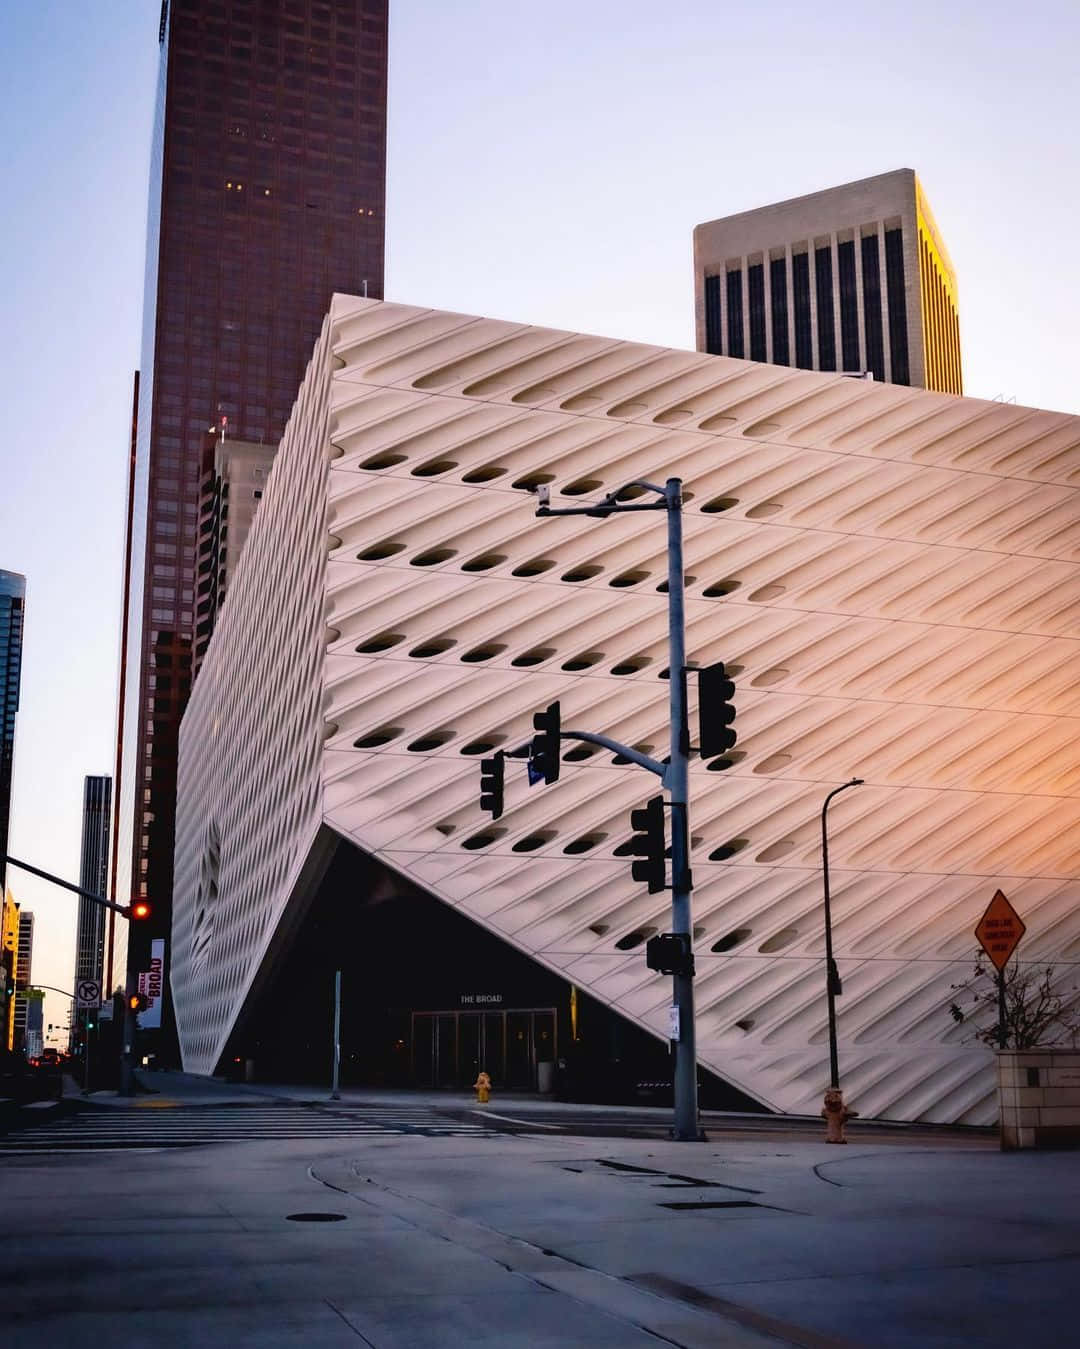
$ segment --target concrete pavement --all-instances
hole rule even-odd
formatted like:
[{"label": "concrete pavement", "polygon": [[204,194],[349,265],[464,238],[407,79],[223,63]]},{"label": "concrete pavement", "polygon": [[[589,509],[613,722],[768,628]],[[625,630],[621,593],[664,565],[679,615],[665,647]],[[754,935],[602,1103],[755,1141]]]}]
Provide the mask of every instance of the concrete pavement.
[{"label": "concrete pavement", "polygon": [[[0,1245],[8,1346],[127,1345],[144,1335],[159,1346],[370,1346],[386,1349],[588,1346],[859,1345],[885,1349],[1071,1345],[1077,1341],[1074,1290],[1080,1278],[1080,1154],[1000,1154],[991,1141],[911,1147],[893,1138],[837,1148],[807,1140],[743,1139],[701,1144],[535,1135],[470,1138],[417,1137],[234,1143],[169,1151],[9,1158],[0,1163],[5,1207],[19,1238]],[[162,1119],[208,1095],[253,1101],[253,1091],[153,1074],[146,1081],[171,1085],[172,1096],[141,1096],[129,1105]],[[336,1221],[293,1221],[303,1213],[342,1215]]]}]

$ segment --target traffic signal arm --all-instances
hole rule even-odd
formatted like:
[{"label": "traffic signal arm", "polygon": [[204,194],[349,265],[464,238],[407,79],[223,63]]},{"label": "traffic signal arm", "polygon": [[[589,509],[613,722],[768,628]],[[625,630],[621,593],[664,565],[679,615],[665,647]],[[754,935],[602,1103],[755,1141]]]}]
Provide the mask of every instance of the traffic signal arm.
[{"label": "traffic signal arm", "polygon": [[103,896],[54,875],[44,870],[5,854],[2,858],[4,863],[28,872],[80,895],[101,906],[112,910],[129,919],[132,915],[132,906],[122,905],[108,899]]}]

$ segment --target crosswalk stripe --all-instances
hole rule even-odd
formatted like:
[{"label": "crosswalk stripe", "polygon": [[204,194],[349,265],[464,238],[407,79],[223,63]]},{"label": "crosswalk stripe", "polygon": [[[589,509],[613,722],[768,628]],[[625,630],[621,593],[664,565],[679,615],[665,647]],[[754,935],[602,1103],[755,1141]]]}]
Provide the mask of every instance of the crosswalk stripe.
[{"label": "crosswalk stripe", "polygon": [[389,1106],[323,1109],[317,1104],[276,1104],[261,1106],[219,1107],[136,1107],[123,1113],[115,1106],[44,1121],[40,1126],[0,1141],[0,1156],[99,1151],[145,1150],[246,1141],[301,1140],[312,1138],[361,1138],[402,1137],[411,1134],[432,1137],[464,1137],[493,1136],[496,1132],[479,1123],[453,1121],[423,1107],[397,1110]]}]

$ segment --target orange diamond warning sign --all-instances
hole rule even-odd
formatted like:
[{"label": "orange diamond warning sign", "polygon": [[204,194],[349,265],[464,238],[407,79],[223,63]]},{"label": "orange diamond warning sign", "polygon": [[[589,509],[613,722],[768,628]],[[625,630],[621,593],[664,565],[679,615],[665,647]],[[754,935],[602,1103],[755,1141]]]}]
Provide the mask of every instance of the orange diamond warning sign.
[{"label": "orange diamond warning sign", "polygon": [[997,969],[1001,971],[1009,960],[1026,931],[1025,925],[1003,892],[999,889],[995,893],[975,930],[976,938]]}]

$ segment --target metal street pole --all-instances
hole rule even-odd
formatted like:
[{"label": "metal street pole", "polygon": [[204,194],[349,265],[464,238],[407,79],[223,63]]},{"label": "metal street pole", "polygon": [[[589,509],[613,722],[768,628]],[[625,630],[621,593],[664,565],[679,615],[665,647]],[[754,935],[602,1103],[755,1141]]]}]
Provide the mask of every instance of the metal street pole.
[{"label": "metal street pole", "polygon": [[829,1050],[830,1060],[830,1085],[833,1090],[839,1090],[839,1079],[835,998],[842,989],[839,974],[833,955],[831,913],[828,860],[827,821],[827,810],[832,799],[841,792],[851,787],[862,785],[863,780],[854,778],[829,792],[823,804],[821,814],[826,966]]},{"label": "metal street pole", "polygon": [[[693,975],[688,767],[690,749],[687,713],[681,479],[672,477],[663,486],[641,479],[613,492],[592,506],[556,508],[550,506],[550,489],[539,486],[537,517],[580,515],[605,519],[617,514],[663,509],[668,515],[668,582],[670,754],[666,764],[602,735],[573,731],[562,732],[564,736],[603,746],[658,775],[669,794],[671,826],[672,891],[672,932],[686,937],[687,968],[673,976],[675,1063],[673,1140],[701,1141],[705,1138],[699,1126],[696,1066],[696,1037],[693,986]],[[661,498],[647,503],[619,501],[619,495],[628,487],[643,488]]]},{"label": "metal street pole", "polygon": [[687,935],[687,951],[690,955],[690,968],[673,976],[673,1003],[677,1011],[675,1062],[673,1139],[693,1142],[703,1137],[699,1126],[696,1066],[696,1037],[693,979],[691,891],[688,783],[689,740],[687,711],[681,479],[670,477],[665,484],[668,530],[668,585],[670,732],[670,761],[666,778],[670,804],[672,871],[672,932]]},{"label": "metal street pole", "polygon": [[342,971],[338,969],[335,973],[334,988],[334,1014],[332,1060],[332,1089],[330,1099],[339,1101],[340,1035],[341,1000],[341,987]]}]

